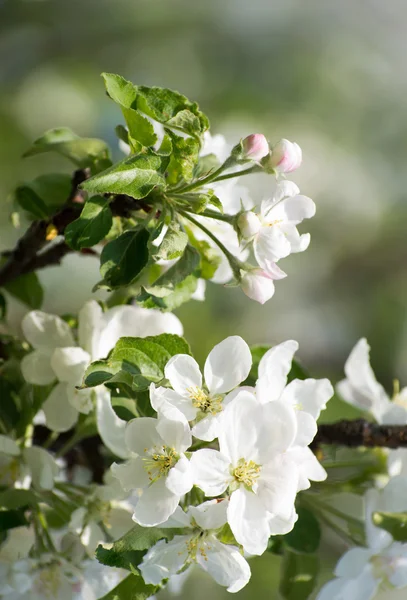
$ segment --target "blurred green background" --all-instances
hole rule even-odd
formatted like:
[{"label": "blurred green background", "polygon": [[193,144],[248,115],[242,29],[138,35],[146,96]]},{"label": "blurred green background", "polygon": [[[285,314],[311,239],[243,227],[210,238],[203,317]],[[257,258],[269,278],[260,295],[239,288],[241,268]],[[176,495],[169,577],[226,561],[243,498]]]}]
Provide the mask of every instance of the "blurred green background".
[{"label": "blurred green background", "polygon": [[[44,129],[64,125],[83,136],[105,137],[120,156],[113,129],[120,120],[119,110],[105,97],[100,71],[117,72],[137,83],[175,88],[198,102],[211,119],[213,133],[222,132],[232,144],[249,132],[263,132],[273,144],[283,136],[302,145],[304,156],[303,167],[291,177],[317,203],[317,216],[301,228],[313,234],[309,251],[289,257],[281,263],[289,277],[277,283],[275,297],[263,307],[247,299],[239,290],[207,285],[207,303],[190,303],[178,311],[197,357],[202,361],[213,345],[228,335],[241,334],[249,343],[268,343],[293,338],[300,342],[300,357],[314,376],[329,376],[336,382],[342,375],[344,361],[356,341],[365,335],[372,346],[372,363],[379,379],[390,389],[394,376],[407,383],[407,337],[406,318],[407,283],[406,204],[405,200],[407,145],[405,42],[407,11],[404,1],[302,0],[207,0],[203,2],[179,0],[0,0],[0,250],[10,247],[21,233],[10,226],[8,197],[16,184],[45,172],[70,170],[69,164],[49,154],[21,161],[21,154]],[[45,309],[60,313],[76,310],[90,294],[93,283],[98,279],[97,260],[69,256],[61,269],[50,268],[40,275],[47,289]],[[277,597],[275,585],[278,560],[269,555],[253,562],[253,582],[237,596],[271,600]],[[187,582],[183,598],[226,598],[227,594],[203,576],[198,587]],[[253,199],[259,202],[269,191],[272,181],[264,176],[247,180]],[[9,313],[12,320],[18,320],[22,307],[14,305]]]}]

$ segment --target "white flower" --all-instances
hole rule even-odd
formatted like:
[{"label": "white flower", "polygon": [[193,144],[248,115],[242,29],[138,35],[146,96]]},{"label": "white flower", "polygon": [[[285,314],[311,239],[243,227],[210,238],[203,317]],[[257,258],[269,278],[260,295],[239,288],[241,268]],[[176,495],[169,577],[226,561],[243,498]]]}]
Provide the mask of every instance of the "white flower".
[{"label": "white flower", "polygon": [[297,169],[302,163],[302,151],[299,145],[286,139],[282,139],[273,147],[270,158],[268,161],[268,166],[276,169],[281,173],[291,172]]},{"label": "white flower", "polygon": [[228,405],[223,413],[219,435],[219,451],[210,449],[197,450],[192,456],[191,463],[196,483],[209,498],[223,494],[229,487],[230,501],[227,512],[228,522],[237,541],[249,554],[262,554],[266,549],[269,536],[274,533],[271,528],[274,519],[289,521],[293,514],[294,502],[298,486],[298,468],[286,453],[297,435],[297,425],[295,413],[292,407],[278,400],[262,405],[249,391],[240,390],[233,401]]},{"label": "white flower", "polygon": [[173,516],[163,527],[180,527],[192,529],[189,535],[177,535],[169,542],[162,540],[152,547],[144,557],[139,568],[146,583],[157,585],[164,579],[171,577],[187,566],[197,564],[214,578],[217,583],[226,587],[228,592],[238,592],[247,584],[250,578],[250,567],[239,551],[235,546],[222,544],[216,537],[216,531],[226,523],[226,514],[228,502],[224,500],[219,502],[213,499],[196,507],[190,506],[185,514],[179,506]]},{"label": "white flower", "polygon": [[28,489],[31,484],[38,489],[51,490],[59,473],[59,468],[55,460],[51,454],[43,448],[35,446],[20,448],[15,441],[5,435],[0,435],[0,485],[14,486],[18,488]]},{"label": "white flower", "polygon": [[371,600],[383,585],[388,589],[399,589],[407,586],[407,544],[393,542],[390,534],[374,526],[372,522],[372,512],[379,510],[394,512],[405,510],[405,500],[407,489],[407,480],[403,478],[395,478],[380,492],[373,489],[368,491],[366,497],[366,530],[367,548],[358,547],[353,548],[344,554],[338,563],[334,572],[337,578],[329,582],[323,587],[318,595],[316,600]]},{"label": "white flower", "polygon": [[167,401],[181,411],[188,421],[198,420],[192,429],[192,434],[199,439],[211,441],[218,436],[219,426],[219,418],[225,406],[233,399],[233,395],[226,395],[246,379],[250,371],[252,360],[250,349],[244,340],[238,336],[232,336],[227,338],[213,348],[206,360],[204,368],[205,385],[203,385],[202,377],[198,364],[191,356],[184,354],[174,355],[165,366],[165,376],[169,381],[173,389],[161,387],[157,389],[152,383],[150,390],[151,402],[154,409],[159,411],[162,403]]},{"label": "white flower", "polygon": [[192,488],[193,482],[190,461],[186,458],[185,453],[192,443],[191,432],[187,421],[183,414],[176,408],[165,401],[160,407],[158,418],[140,418],[130,421],[127,425],[125,432],[125,439],[128,449],[135,454],[125,464],[112,464],[112,472],[119,480],[126,491],[137,490],[140,495],[134,510],[133,519],[142,526],[154,526],[167,520],[174,512],[182,495],[188,492]]},{"label": "white flower", "polygon": [[259,215],[257,215],[261,225],[253,240],[254,253],[259,266],[267,271],[273,268],[273,263],[293,253],[302,252],[308,248],[310,241],[310,234],[299,234],[297,227],[304,219],[313,217],[315,213],[315,204],[311,199],[300,194],[300,189],[291,181],[282,181],[277,184],[276,190],[272,198],[262,201]]},{"label": "white flower", "polygon": [[91,299],[80,311],[78,317],[78,338],[79,346],[76,346],[70,328],[60,317],[37,311],[33,311],[27,314],[22,323],[23,333],[35,350],[23,358],[21,366],[24,378],[31,384],[46,385],[59,380],[42,406],[48,428],[59,432],[66,431],[75,425],[79,412],[87,414],[93,409],[93,397],[96,397],[97,423],[99,432],[106,446],[114,453],[123,458],[127,456],[123,438],[124,422],[116,416],[111,406],[109,391],[103,385],[93,389],[77,390],[75,386],[81,384],[83,376],[90,362],[105,357],[122,336],[143,337],[167,332],[171,333],[182,334],[182,326],[178,318],[171,314],[132,306],[117,306],[104,313],[98,303]]},{"label": "white flower", "polygon": [[240,284],[243,292],[251,299],[263,304],[269,300],[274,294],[275,290],[274,281],[286,277],[286,273],[281,270],[276,264],[270,265],[268,271],[258,268],[244,272],[241,279]]}]

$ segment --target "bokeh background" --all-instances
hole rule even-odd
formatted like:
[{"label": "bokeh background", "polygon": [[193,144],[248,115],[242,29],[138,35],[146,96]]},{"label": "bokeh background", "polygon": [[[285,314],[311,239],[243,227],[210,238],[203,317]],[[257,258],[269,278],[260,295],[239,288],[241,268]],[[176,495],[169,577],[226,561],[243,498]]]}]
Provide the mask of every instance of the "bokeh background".
[{"label": "bokeh background", "polygon": [[[330,376],[335,382],[342,376],[343,364],[353,344],[364,335],[372,346],[372,361],[378,377],[389,389],[395,376],[407,384],[407,290],[406,195],[407,125],[405,101],[407,91],[406,46],[407,9],[403,0],[340,0],[204,0],[0,0],[0,250],[10,247],[21,233],[9,224],[10,194],[17,184],[45,172],[70,170],[69,164],[49,154],[21,161],[22,153],[45,129],[65,124],[81,135],[107,138],[119,156],[113,128],[121,119],[115,105],[106,98],[99,72],[117,72],[137,83],[175,88],[198,102],[211,119],[213,133],[222,132],[232,144],[249,132],[263,132],[273,143],[283,136],[300,144],[304,154],[303,167],[292,176],[303,192],[317,202],[317,216],[301,230],[311,232],[312,242],[308,252],[286,258],[283,266],[289,277],[277,283],[275,297],[263,307],[249,300],[238,290],[208,285],[206,304],[190,303],[178,311],[197,357],[202,361],[213,345],[228,335],[241,334],[249,343],[271,343],[293,338],[300,342],[300,357],[314,376]],[[97,263],[93,258],[67,257],[62,269],[49,269],[40,274],[47,290],[44,309],[62,313],[76,310],[90,294],[93,283],[98,280]],[[253,581],[238,598],[277,599],[276,585],[279,559],[269,554],[253,563]],[[182,599],[227,598],[227,594],[203,576],[186,582]],[[266,196],[272,183],[267,177],[248,180],[254,201]],[[337,404],[327,412],[325,419],[350,414],[348,409]],[[326,546],[334,561],[340,551],[327,541]],[[21,307],[15,306],[11,313],[17,315]]]}]

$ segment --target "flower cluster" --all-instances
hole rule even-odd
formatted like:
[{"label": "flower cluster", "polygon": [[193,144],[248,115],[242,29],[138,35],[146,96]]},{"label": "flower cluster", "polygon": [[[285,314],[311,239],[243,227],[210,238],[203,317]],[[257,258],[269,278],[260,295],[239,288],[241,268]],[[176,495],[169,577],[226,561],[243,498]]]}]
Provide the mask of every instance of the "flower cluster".
[{"label": "flower cluster", "polygon": [[[292,529],[296,520],[295,501],[297,491],[309,488],[310,480],[323,481],[327,474],[308,447],[316,432],[316,420],[334,391],[328,380],[293,380],[287,386],[287,379],[298,343],[287,341],[267,351],[260,361],[256,387],[240,386],[246,380],[252,365],[250,350],[241,337],[233,336],[216,345],[207,358],[204,368],[204,382],[197,363],[188,355],[174,355],[166,365],[164,373],[169,387],[150,386],[150,400],[158,416],[134,419],[128,423],[125,432],[125,440],[131,456],[125,463],[112,465],[112,472],[120,481],[125,490],[136,490],[139,496],[133,514],[134,521],[145,527],[163,526],[173,527],[175,518],[194,531],[186,536],[176,536],[172,542],[161,541],[148,552],[141,566],[146,583],[158,583],[190,564],[196,562],[231,591],[237,591],[247,583],[250,573],[247,565],[238,552],[239,547],[249,554],[262,554],[266,549],[270,535],[285,534]],[[179,507],[181,499],[192,490],[195,485],[206,497],[215,499],[195,507],[187,504],[186,515]],[[218,537],[222,527],[227,522],[233,535],[233,547],[226,547]],[[192,436],[203,441],[193,443]]]}]

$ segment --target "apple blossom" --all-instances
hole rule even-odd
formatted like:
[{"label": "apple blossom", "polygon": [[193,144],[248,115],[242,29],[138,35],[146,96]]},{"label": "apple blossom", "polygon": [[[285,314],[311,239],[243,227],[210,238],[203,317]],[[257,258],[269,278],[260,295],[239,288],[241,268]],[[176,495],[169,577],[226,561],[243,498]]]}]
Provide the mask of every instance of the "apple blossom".
[{"label": "apple blossom", "polygon": [[263,304],[269,300],[274,294],[275,290],[274,281],[286,277],[286,274],[274,263],[272,266],[270,263],[268,271],[259,268],[255,268],[248,271],[243,272],[240,283],[242,290],[249,298]]},{"label": "apple blossom", "polygon": [[245,158],[251,160],[256,161],[260,161],[264,157],[268,155],[270,150],[267,140],[263,134],[252,134],[243,139],[242,144],[244,154]]},{"label": "apple blossom", "polygon": [[112,468],[113,475],[118,478],[124,490],[137,490],[139,495],[132,518],[141,525],[151,527],[164,522],[172,515],[176,508],[182,495],[186,494],[192,488],[193,482],[190,463],[185,454],[192,442],[191,433],[187,420],[179,410],[167,402],[163,402],[160,406],[158,418],[143,417],[131,420],[127,425],[125,431],[125,441],[130,452],[134,453],[127,462],[120,464],[113,463]]},{"label": "apple blossom", "polygon": [[230,501],[227,511],[227,520],[237,541],[249,554],[262,554],[266,549],[269,536],[274,533],[271,528],[273,518],[288,521],[293,514],[294,502],[298,487],[298,468],[286,453],[297,435],[297,425],[294,411],[292,407],[277,400],[271,403],[261,404],[250,391],[240,390],[222,414],[221,428],[219,434],[219,450],[207,449],[198,450],[192,455],[191,463],[196,485],[201,488],[209,498],[223,494],[229,488]]},{"label": "apple blossom", "polygon": [[165,376],[172,388],[155,388],[153,383],[150,388],[151,404],[158,412],[163,402],[168,402],[181,411],[188,421],[196,421],[192,429],[192,434],[199,439],[210,441],[218,437],[220,416],[225,406],[232,400],[233,396],[228,394],[247,378],[252,364],[252,359],[249,347],[240,336],[232,336],[227,338],[213,348],[208,356],[204,367],[205,385],[203,385],[202,378],[198,364],[190,355],[179,354],[172,357],[164,368]]},{"label": "apple blossom", "polygon": [[297,169],[302,164],[302,151],[299,145],[283,138],[274,146],[273,146],[270,157],[267,161],[267,167],[275,168],[278,172],[283,173],[291,172]]},{"label": "apple blossom", "polygon": [[226,523],[228,500],[212,500],[195,507],[190,505],[186,513],[178,507],[173,515],[162,527],[180,527],[190,529],[191,533],[184,535],[176,535],[171,541],[161,540],[146,553],[140,566],[140,570],[146,583],[159,584],[164,579],[171,577],[186,567],[196,564],[211,575],[217,583],[226,587],[228,592],[238,592],[247,584],[250,578],[250,567],[236,546],[223,544],[216,538],[216,531]]},{"label": "apple blossom", "polygon": [[13,485],[17,488],[27,489],[32,484],[36,489],[51,490],[54,486],[54,482],[59,473],[59,468],[53,456],[46,449],[36,446],[30,446],[21,448],[12,438],[0,434],[0,485]]}]

